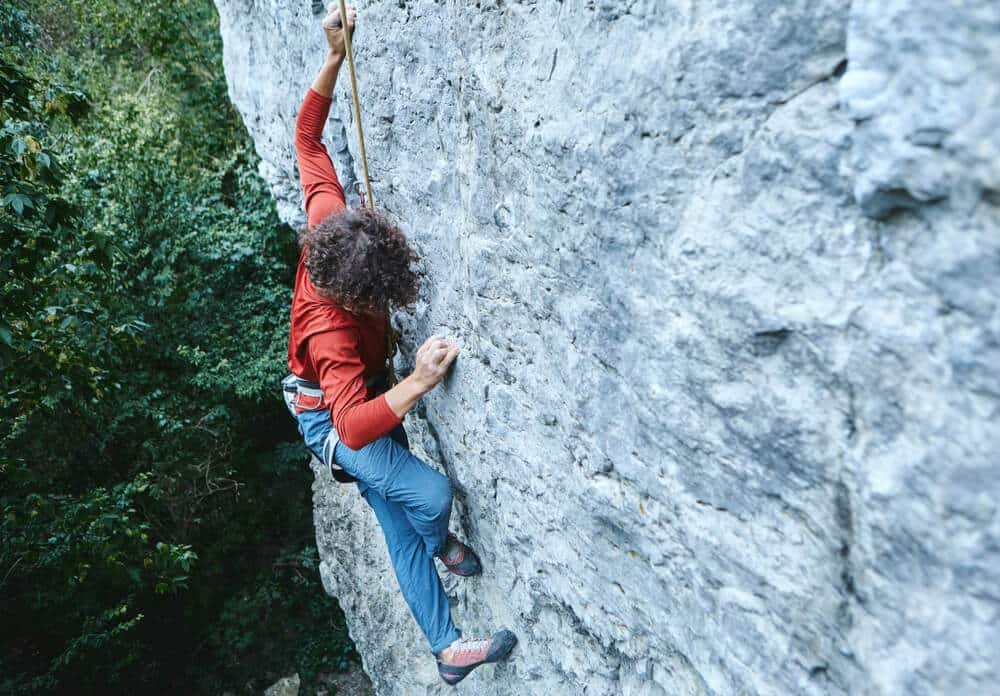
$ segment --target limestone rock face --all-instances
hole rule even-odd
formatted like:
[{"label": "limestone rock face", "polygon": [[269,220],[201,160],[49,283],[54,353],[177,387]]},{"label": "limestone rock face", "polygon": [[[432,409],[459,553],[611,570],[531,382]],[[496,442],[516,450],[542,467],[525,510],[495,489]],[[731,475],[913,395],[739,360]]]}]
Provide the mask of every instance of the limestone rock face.
[{"label": "limestone rock face", "polygon": [[265,690],[264,696],[298,696],[301,684],[299,675],[296,674],[292,676],[283,678]]},{"label": "limestone rock face", "polygon": [[[1000,514],[1000,5],[993,0],[787,0],[719,0],[713,3],[413,0],[361,2],[355,46],[376,202],[402,220],[427,274],[422,300],[393,318],[402,335],[396,369],[406,375],[416,347],[432,332],[451,334],[464,347],[453,371],[405,420],[415,452],[450,475],[456,493],[453,527],[480,552],[486,572],[478,579],[445,578],[457,624],[470,636],[508,625],[521,639],[510,663],[478,670],[458,688],[474,694],[976,694],[993,692],[1000,681]],[[353,486],[340,486],[316,467],[315,519],[325,587],[340,599],[378,694],[449,693],[400,594],[376,520]],[[289,0],[217,0],[231,97],[244,116],[283,218],[303,222],[292,147],[294,116],[325,51],[317,5]],[[357,149],[345,74],[328,129],[334,160],[349,187]]]}]

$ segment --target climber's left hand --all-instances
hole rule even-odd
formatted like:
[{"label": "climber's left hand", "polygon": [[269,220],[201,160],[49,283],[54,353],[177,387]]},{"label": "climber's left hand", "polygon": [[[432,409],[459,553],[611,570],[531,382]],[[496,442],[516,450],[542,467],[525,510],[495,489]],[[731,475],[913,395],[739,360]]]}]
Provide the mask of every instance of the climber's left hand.
[{"label": "climber's left hand", "polygon": [[[331,53],[343,55],[345,51],[343,28],[339,6],[339,2],[331,2],[328,7],[328,12],[322,23]],[[354,36],[356,18],[356,9],[352,6],[347,6],[347,18],[352,40]]]}]

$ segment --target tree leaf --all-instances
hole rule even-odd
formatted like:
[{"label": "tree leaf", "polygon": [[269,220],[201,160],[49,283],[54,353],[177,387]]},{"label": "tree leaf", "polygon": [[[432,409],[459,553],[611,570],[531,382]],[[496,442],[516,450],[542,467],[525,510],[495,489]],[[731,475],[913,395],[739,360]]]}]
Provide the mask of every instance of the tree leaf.
[{"label": "tree leaf", "polygon": [[4,205],[9,205],[19,217],[23,217],[24,208],[34,208],[32,200],[26,195],[19,193],[9,193],[3,200]]}]

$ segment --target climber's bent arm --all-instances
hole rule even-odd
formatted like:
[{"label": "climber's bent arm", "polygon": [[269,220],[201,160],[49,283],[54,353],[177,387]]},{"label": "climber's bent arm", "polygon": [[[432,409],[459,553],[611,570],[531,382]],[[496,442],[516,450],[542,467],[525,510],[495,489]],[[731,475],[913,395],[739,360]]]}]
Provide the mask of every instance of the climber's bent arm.
[{"label": "climber's bent arm", "polygon": [[349,448],[358,449],[386,434],[399,424],[421,396],[433,389],[441,380],[459,351],[458,346],[437,335],[430,337],[417,352],[414,372],[383,394],[366,401],[367,390],[364,379],[365,366],[360,357],[359,334],[351,327],[342,327],[314,334],[308,341],[308,350],[317,372],[324,400],[328,405],[331,420],[341,440]]},{"label": "climber's bent arm", "polygon": [[315,367],[324,400],[330,412],[330,418],[341,440],[349,448],[358,449],[387,434],[402,421],[391,409],[386,400],[381,396],[366,400],[368,390],[364,377],[366,369],[360,355],[360,335],[354,327],[342,326],[310,336],[307,345],[310,357]]},{"label": "climber's bent arm", "polygon": [[405,415],[429,389],[420,384],[410,375],[385,392],[385,400],[390,408],[397,417],[402,420]]},{"label": "climber's bent arm", "polygon": [[386,402],[394,414],[401,419],[423,395],[432,390],[438,383],[442,381],[450,366],[460,352],[459,346],[439,333],[429,337],[416,352],[414,371],[408,376],[384,394]]}]

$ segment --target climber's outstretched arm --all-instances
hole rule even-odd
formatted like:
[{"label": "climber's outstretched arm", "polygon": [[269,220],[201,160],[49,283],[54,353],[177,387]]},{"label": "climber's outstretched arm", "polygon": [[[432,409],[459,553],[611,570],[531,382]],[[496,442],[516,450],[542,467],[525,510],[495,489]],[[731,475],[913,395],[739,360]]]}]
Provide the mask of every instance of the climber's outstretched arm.
[{"label": "climber's outstretched arm", "polygon": [[[311,88],[325,97],[331,97],[341,65],[345,57],[345,47],[342,23],[339,8],[339,3],[334,2],[329,5],[328,12],[322,23],[328,46],[327,60],[316,77]],[[356,12],[354,8],[349,6],[347,10],[348,16],[348,23],[352,38],[356,20]]]},{"label": "climber's outstretched arm", "polygon": [[[345,54],[344,42],[339,10],[334,9],[335,2],[323,23],[328,45],[326,58],[311,87],[307,92],[296,121],[295,146],[309,226],[317,224],[329,215],[344,208],[346,204],[343,190],[327,151],[322,142],[322,132],[328,116],[331,103],[331,97]],[[352,31],[355,23],[354,9],[348,9],[348,21]]]}]

